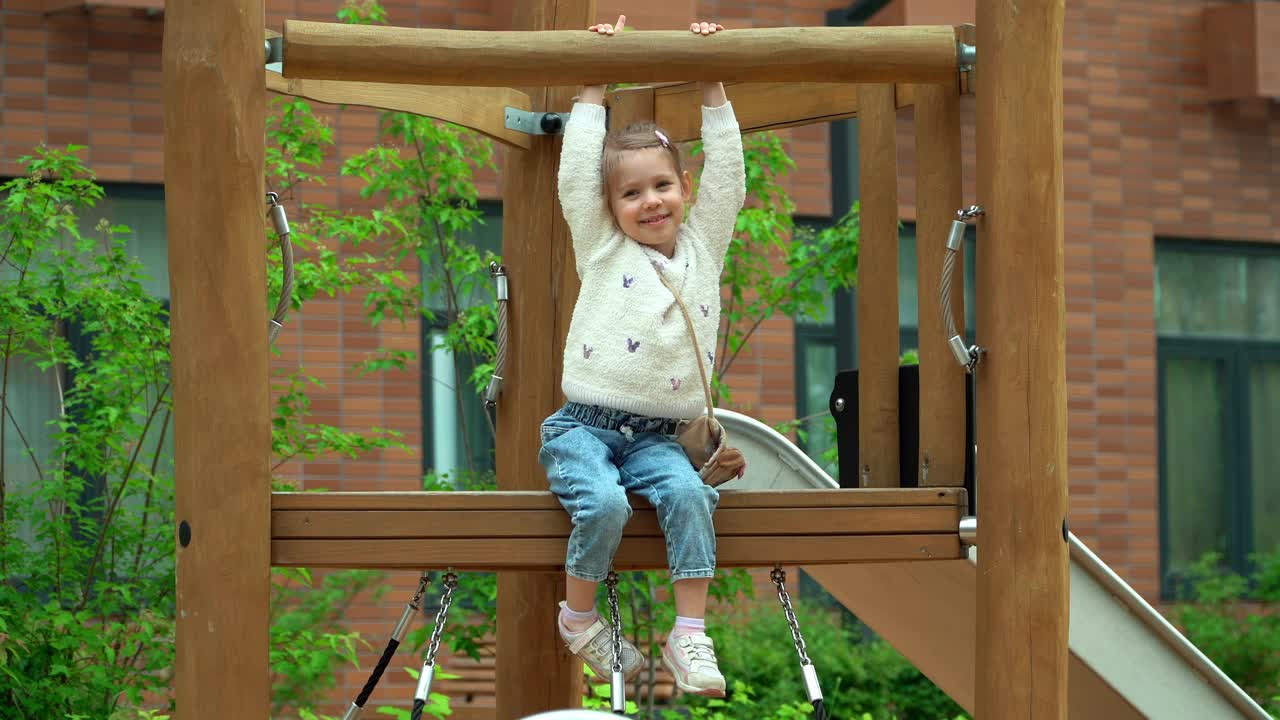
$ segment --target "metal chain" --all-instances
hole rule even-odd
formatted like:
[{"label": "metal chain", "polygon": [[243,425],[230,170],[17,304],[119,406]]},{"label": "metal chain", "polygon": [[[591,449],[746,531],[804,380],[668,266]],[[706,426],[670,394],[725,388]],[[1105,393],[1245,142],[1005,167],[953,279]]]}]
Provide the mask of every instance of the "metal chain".
[{"label": "metal chain", "polygon": [[621,625],[617,588],[619,579],[615,572],[610,571],[607,576],[605,582],[607,590],[607,597],[612,627],[612,653],[613,657],[611,668],[613,672],[621,672],[622,668]]},{"label": "metal chain", "polygon": [[445,623],[453,598],[453,594],[458,584],[458,576],[452,572],[448,572],[444,575],[443,582],[446,589],[441,599],[441,606],[436,615],[434,627],[426,655],[426,664],[434,664],[434,659],[439,647]]},{"label": "metal chain", "polygon": [[971,377],[987,352],[985,349],[978,345],[974,345],[969,348],[969,359],[965,366],[966,371]]},{"label": "metal chain", "polygon": [[802,666],[811,665],[811,661],[807,654],[806,645],[800,630],[797,618],[794,613],[789,595],[786,590],[785,585],[786,575],[779,565],[770,572],[770,578],[777,588],[777,592],[793,637],[795,648],[799,656]]},{"label": "metal chain", "polygon": [[419,584],[408,604],[415,610],[421,609],[421,600],[425,595],[427,589],[430,582],[430,574],[425,572],[421,575]]}]

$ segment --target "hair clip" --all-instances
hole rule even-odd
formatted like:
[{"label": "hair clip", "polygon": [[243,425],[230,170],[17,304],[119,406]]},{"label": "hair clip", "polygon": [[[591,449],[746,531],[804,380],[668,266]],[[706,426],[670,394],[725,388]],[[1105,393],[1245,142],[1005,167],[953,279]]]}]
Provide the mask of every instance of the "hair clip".
[{"label": "hair clip", "polygon": [[660,130],[655,129],[654,132],[656,136],[664,148],[671,149],[671,144],[669,140],[665,134]]}]

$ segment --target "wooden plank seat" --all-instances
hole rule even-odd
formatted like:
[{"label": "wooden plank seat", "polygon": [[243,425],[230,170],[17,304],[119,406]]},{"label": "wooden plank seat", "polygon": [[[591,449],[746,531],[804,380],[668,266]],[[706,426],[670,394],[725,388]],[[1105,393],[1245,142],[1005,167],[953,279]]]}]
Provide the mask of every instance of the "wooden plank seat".
[{"label": "wooden plank seat", "polygon": [[[555,570],[562,568],[571,522],[554,496],[547,492],[272,493],[271,564],[278,566],[409,569],[453,568],[460,571]],[[724,490],[715,517],[718,563],[724,567],[836,564],[889,561],[954,559],[963,557],[957,528],[965,507],[964,488],[925,488],[917,489],[805,490]],[[645,501],[632,498],[633,513],[614,563],[618,569],[666,568],[665,543],[653,509]]]}]

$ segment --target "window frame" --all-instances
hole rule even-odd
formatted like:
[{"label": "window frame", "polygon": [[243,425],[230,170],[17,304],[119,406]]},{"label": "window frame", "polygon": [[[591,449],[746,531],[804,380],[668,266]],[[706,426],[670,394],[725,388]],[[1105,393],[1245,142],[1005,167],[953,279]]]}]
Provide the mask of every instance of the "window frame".
[{"label": "window frame", "polygon": [[[1259,339],[1228,336],[1194,335],[1164,335],[1154,324],[1159,299],[1153,292],[1152,309],[1156,367],[1157,494],[1160,597],[1172,602],[1183,597],[1185,578],[1171,576],[1170,559],[1171,522],[1168,477],[1166,408],[1168,404],[1167,369],[1170,360],[1215,360],[1223,363],[1224,382],[1222,415],[1223,477],[1226,483],[1227,522],[1226,535],[1228,549],[1223,560],[1232,571],[1247,575],[1250,569],[1249,556],[1260,549],[1254,546],[1252,451],[1254,440],[1251,422],[1250,368],[1255,361],[1280,361],[1280,339]],[[1241,242],[1155,237],[1153,257],[1153,291],[1160,291],[1158,283],[1158,257],[1160,250],[1189,254],[1235,258],[1280,258],[1280,247]]]},{"label": "window frame", "polygon": [[[421,471],[424,477],[429,473],[440,473],[441,469],[435,467],[436,440],[432,420],[435,399],[437,395],[432,378],[432,353],[431,336],[433,332],[448,329],[447,320],[440,318],[429,322],[425,316],[419,315],[419,366],[421,441]],[[495,218],[501,221],[503,217],[503,202],[499,199],[480,199],[476,204],[486,222]],[[495,453],[489,453],[489,462],[476,468],[477,472],[492,471],[497,463]],[[423,288],[427,267],[419,261],[419,287]],[[466,467],[448,468],[443,471],[454,473]],[[424,289],[421,300],[425,307],[427,299]],[[470,376],[469,362],[467,361],[465,378]],[[481,402],[479,412],[486,412]],[[501,237],[497,251],[501,252]]]}]

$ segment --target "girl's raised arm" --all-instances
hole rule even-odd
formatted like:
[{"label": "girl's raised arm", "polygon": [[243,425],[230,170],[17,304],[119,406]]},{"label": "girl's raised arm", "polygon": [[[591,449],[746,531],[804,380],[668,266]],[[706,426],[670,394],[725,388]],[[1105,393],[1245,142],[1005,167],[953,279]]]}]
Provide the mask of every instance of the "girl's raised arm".
[{"label": "girl's raised arm", "polygon": [[[602,170],[602,158],[606,127],[606,115],[603,103],[605,86],[583,86],[565,129],[558,178],[558,193],[563,213],[571,232],[575,255],[578,265],[588,259],[595,248],[613,234],[613,221],[605,203]],[[625,16],[620,16],[616,25],[605,23],[590,26],[587,30],[604,35],[611,35],[625,27]]]},{"label": "girl's raised arm", "polygon": [[713,257],[724,258],[736,226],[737,218],[745,200],[745,167],[741,134],[731,103],[726,102],[716,107],[703,106],[702,134],[705,157],[697,199],[689,214],[688,224],[691,230],[708,244],[707,249]]},{"label": "girl's raised arm", "polygon": [[[722,82],[702,82],[702,136],[704,145],[705,159],[697,201],[689,213],[688,225],[709,244],[708,250],[715,257],[723,259],[736,225],[737,216],[745,199],[745,171],[740,130]],[[690,24],[690,31],[696,34],[707,36],[723,30],[723,26],[717,23],[695,22]]]}]

